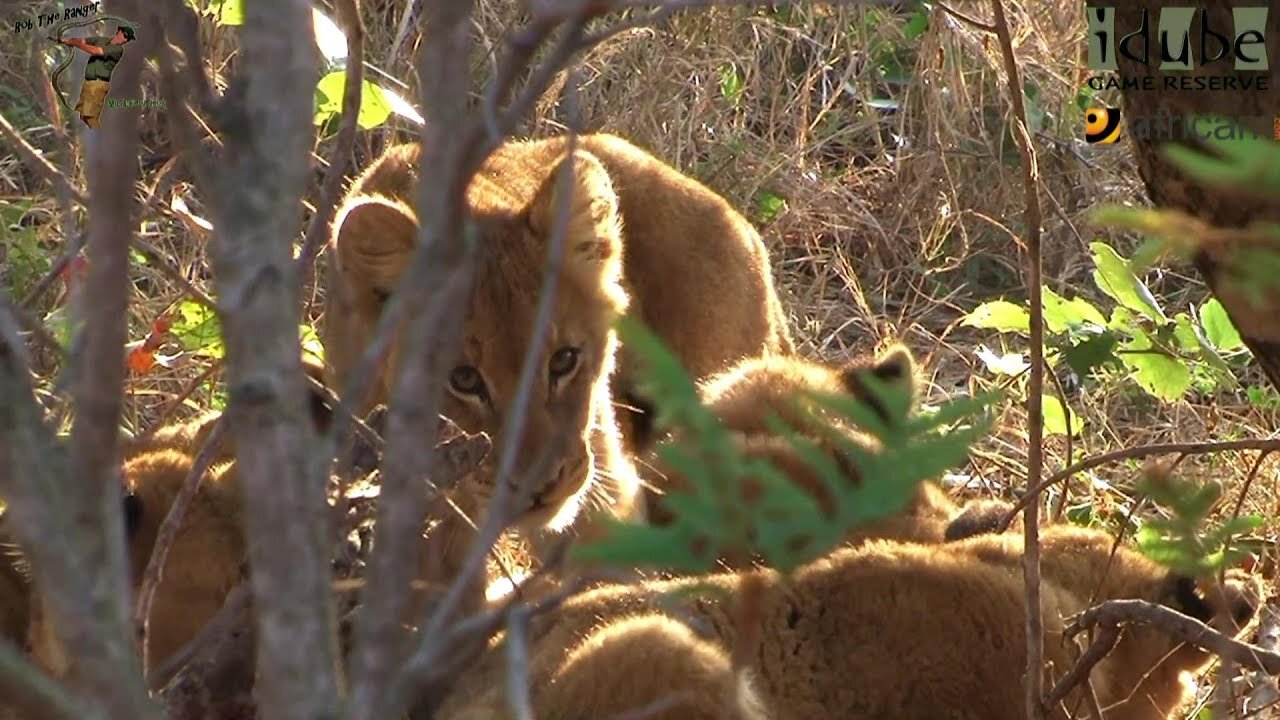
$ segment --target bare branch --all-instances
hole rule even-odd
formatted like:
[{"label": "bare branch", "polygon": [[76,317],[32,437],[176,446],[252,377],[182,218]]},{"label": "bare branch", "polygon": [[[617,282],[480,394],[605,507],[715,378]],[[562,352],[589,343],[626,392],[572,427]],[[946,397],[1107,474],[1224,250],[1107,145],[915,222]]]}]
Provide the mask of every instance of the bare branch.
[{"label": "bare branch", "polygon": [[347,41],[346,83],[344,87],[341,123],[330,154],[318,201],[297,260],[301,273],[300,284],[305,284],[314,270],[314,259],[327,239],[335,208],[342,188],[347,160],[351,154],[356,134],[358,118],[362,100],[363,70],[363,43],[364,31],[355,0],[337,0],[336,4],[339,20]]},{"label": "bare branch", "polygon": [[1173,638],[1230,660],[1245,668],[1263,671],[1269,675],[1280,675],[1280,653],[1272,652],[1235,639],[1171,608],[1156,603],[1133,599],[1108,600],[1081,613],[1070,621],[1064,630],[1064,636],[1070,637],[1094,627],[1117,627],[1124,623],[1135,623],[1150,626]]},{"label": "bare branch", "polygon": [[[1024,220],[1026,227],[1025,247],[1027,251],[1025,276],[1030,308],[1030,374],[1028,386],[1028,447],[1027,474],[1029,486],[1034,487],[1041,479],[1043,460],[1042,436],[1043,428],[1042,402],[1044,378],[1044,323],[1041,293],[1041,234],[1042,214],[1038,192],[1039,175],[1035,150],[1028,129],[1021,79],[1002,0],[992,0],[994,24],[1004,60],[1006,87],[1013,110],[1015,135],[1022,155],[1026,201]],[[1039,506],[1038,495],[1028,493],[1030,497],[1024,508],[1024,530],[1025,534],[1024,573],[1026,597],[1026,635],[1027,641],[1026,708],[1027,720],[1039,720],[1045,716],[1041,702],[1043,675],[1043,624],[1040,591]]]},{"label": "bare branch", "polygon": [[335,717],[338,709],[336,614],[331,589],[330,545],[323,462],[316,456],[298,336],[300,313],[297,270],[290,251],[300,219],[301,198],[306,187],[312,138],[313,96],[318,75],[309,35],[296,32],[299,27],[310,27],[312,8],[305,0],[271,3],[246,3],[241,52],[241,68],[252,68],[231,82],[242,90],[218,108],[225,149],[214,172],[211,203],[216,219],[211,253],[225,345],[230,401],[226,415],[236,448],[238,482],[245,496],[254,498],[245,505],[259,675],[255,691],[261,716],[273,719]]},{"label": "bare branch", "polygon": [[225,430],[225,424],[220,417],[214,424],[157,532],[156,540],[144,572],[136,603],[133,621],[138,630],[142,649],[143,674],[150,675],[150,661],[147,638],[149,633],[149,619],[156,590],[163,576],[164,564],[188,508],[195,496],[202,480],[219,449]]},{"label": "bare branch", "polygon": [[1123,448],[1079,461],[1035,485],[1016,502],[1014,507],[1004,519],[999,531],[1003,532],[1019,512],[1036,496],[1046,488],[1075,474],[1116,461],[1168,454],[1194,455],[1241,450],[1256,450],[1268,452],[1280,451],[1280,438],[1266,438],[1216,442],[1170,443]]},{"label": "bare branch", "polygon": [[[374,717],[400,664],[405,649],[399,623],[408,616],[410,605],[409,587],[419,565],[421,529],[426,515],[428,496],[424,479],[438,476],[438,457],[434,453],[422,458],[421,438],[437,436],[443,388],[439,382],[461,331],[461,318],[451,310],[464,302],[474,269],[468,259],[466,238],[473,228],[463,212],[466,189],[478,163],[466,162],[466,148],[454,135],[467,119],[467,62],[473,43],[470,20],[474,4],[469,0],[455,2],[424,5],[421,19],[424,39],[419,60],[422,106],[432,109],[433,117],[422,129],[422,156],[416,211],[421,223],[418,246],[395,293],[410,317],[422,316],[422,321],[410,323],[402,340],[404,362],[388,407],[385,455],[373,554],[368,567],[368,584],[362,596],[363,609],[357,625],[353,699],[349,717],[363,720]],[[407,706],[407,698],[397,696],[387,700],[396,708]]]},{"label": "bare branch", "polygon": [[50,182],[56,190],[67,194],[82,205],[87,204],[87,198],[61,171],[44,158],[42,153],[29,144],[11,123],[0,112],[0,133],[7,139],[18,155],[24,159],[32,170]]},{"label": "bare branch", "polygon": [[511,608],[507,615],[506,651],[509,668],[507,675],[507,695],[511,710],[517,720],[533,720],[534,716],[530,692],[528,626],[528,614],[523,606],[518,605]]}]

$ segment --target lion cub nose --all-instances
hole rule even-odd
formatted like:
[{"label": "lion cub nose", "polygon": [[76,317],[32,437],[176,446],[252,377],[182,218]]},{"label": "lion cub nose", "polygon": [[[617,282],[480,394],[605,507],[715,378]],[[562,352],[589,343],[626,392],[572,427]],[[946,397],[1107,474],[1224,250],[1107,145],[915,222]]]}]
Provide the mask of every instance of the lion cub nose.
[{"label": "lion cub nose", "polygon": [[536,488],[532,495],[532,499],[535,504],[540,504],[545,500],[547,495],[551,493],[564,482],[566,471],[566,463],[562,461],[557,467],[554,473],[544,476],[541,486]]}]

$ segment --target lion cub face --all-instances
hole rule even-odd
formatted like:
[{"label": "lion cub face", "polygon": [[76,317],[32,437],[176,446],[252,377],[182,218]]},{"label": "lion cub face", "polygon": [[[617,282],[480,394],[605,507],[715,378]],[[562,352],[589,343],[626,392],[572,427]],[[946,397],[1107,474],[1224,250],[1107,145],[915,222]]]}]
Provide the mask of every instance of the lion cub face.
[{"label": "lion cub face", "polygon": [[[628,298],[621,285],[621,224],[617,198],[605,168],[593,155],[579,151],[572,160],[573,180],[564,186],[566,158],[545,168],[501,150],[488,160],[468,189],[468,206],[480,232],[476,274],[464,314],[462,341],[446,375],[438,379],[446,388],[442,412],[466,431],[489,433],[497,449],[503,447],[520,404],[517,393],[526,357],[532,355],[533,369],[523,428],[515,442],[514,483],[522,483],[528,492],[517,500],[518,525],[559,528],[574,518],[579,498],[590,488],[599,459],[616,430],[608,384],[617,343],[611,322],[627,308]],[[395,287],[416,243],[418,223],[413,211],[398,201],[379,196],[355,197],[338,217],[337,262],[356,310],[375,317]],[[559,217],[565,218],[562,260],[552,281],[556,285],[546,335],[535,344],[539,300],[546,287],[547,258]],[[422,360],[404,356],[401,331],[393,335],[383,378],[395,378],[403,364]],[[474,485],[482,500],[493,492],[496,456]]]}]

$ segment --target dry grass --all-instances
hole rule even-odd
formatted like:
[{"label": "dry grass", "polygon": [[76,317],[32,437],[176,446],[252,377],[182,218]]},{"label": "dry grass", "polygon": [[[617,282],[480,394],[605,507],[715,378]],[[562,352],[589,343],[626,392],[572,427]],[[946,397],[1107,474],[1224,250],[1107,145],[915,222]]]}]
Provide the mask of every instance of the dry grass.
[{"label": "dry grass", "polygon": [[[914,347],[928,369],[931,400],[992,382],[972,352],[980,342],[999,349],[1000,338],[958,326],[965,311],[1000,295],[1019,300],[1022,192],[1001,84],[998,50],[988,34],[938,10],[920,37],[907,37],[906,16],[850,7],[736,8],[679,15],[663,27],[622,33],[584,57],[580,104],[585,129],[612,131],[631,138],[724,194],[758,223],[767,240],[803,352],[828,358],[868,351],[893,338]],[[1043,122],[1036,134],[1046,208],[1045,273],[1055,291],[1106,301],[1091,284],[1087,243],[1099,235],[1085,222],[1088,209],[1100,201],[1144,202],[1129,151],[1123,146],[1086,147],[1079,139],[1078,91],[1083,81],[1083,19],[1077,3],[1055,0],[1011,8],[1016,50]],[[1119,381],[1087,385],[1069,398],[1088,423],[1072,449],[1074,458],[1125,445],[1266,435],[1276,419],[1249,404],[1242,391],[1160,405]],[[197,216],[202,204],[185,189],[181,169],[164,165],[171,152],[159,109],[146,111],[143,197],[155,196],[141,221],[142,235],[184,279],[207,291],[206,235],[171,207],[173,197],[182,197]],[[35,241],[51,259],[74,230],[62,226],[55,194],[12,155],[0,156],[0,197],[6,221],[24,229],[5,231],[3,272],[22,298],[42,272],[19,244]],[[11,39],[0,52],[0,88],[8,117],[57,163],[77,162],[49,124],[43,77],[31,72],[50,45],[37,30]],[[211,366],[208,359],[185,355],[130,380],[126,420],[134,430],[146,429]],[[1022,411],[1013,403],[968,470],[984,493],[1020,486],[1025,450]],[[408,84],[407,97],[417,96],[411,63],[417,35],[410,31],[393,64],[387,65],[404,3],[387,0],[365,1],[368,62]],[[130,337],[141,339],[152,321],[187,296],[180,284],[155,263],[135,265]],[[1072,503],[1123,516],[1133,505],[1134,467],[1114,466],[1074,483]],[[1255,463],[1254,453],[1185,459],[1180,467],[1185,477],[1211,477],[1227,483],[1229,512]],[[1268,458],[1258,470],[1243,508],[1271,517],[1270,537],[1280,516],[1276,458]],[[1168,308],[1201,302],[1207,291],[1191,275],[1167,272],[1152,284]],[[519,16],[511,0],[482,2],[481,28],[491,46]],[[203,30],[220,83],[235,62],[235,31],[208,27]],[[356,153],[363,163],[389,141],[412,134],[413,127],[394,117],[390,127],[361,134]],[[538,136],[563,129],[556,94],[547,94],[525,131]],[[191,411],[216,402],[218,373],[213,371],[183,402]],[[1058,436],[1045,448],[1049,473],[1069,463],[1065,442]],[[52,290],[31,303],[31,313],[45,317],[60,306]],[[1133,249],[1134,238],[1106,236],[1123,253]],[[38,366],[52,372],[55,355],[42,349]],[[487,58],[476,58],[477,81],[490,72]],[[1264,382],[1251,373],[1245,385]]]}]

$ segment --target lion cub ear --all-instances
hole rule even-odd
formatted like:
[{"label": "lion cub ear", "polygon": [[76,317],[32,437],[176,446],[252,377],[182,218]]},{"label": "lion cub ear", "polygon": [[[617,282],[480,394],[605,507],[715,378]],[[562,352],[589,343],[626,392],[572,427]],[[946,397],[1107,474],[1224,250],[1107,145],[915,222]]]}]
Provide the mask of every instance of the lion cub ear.
[{"label": "lion cub ear", "polygon": [[856,359],[845,364],[839,372],[841,382],[848,393],[866,404],[881,418],[886,420],[891,416],[879,397],[874,394],[862,379],[869,375],[879,381],[895,394],[903,396],[908,413],[913,410],[918,400],[917,364],[911,351],[903,345],[893,345],[869,362],[865,359]]},{"label": "lion cub ear", "polygon": [[335,220],[335,233],[339,267],[354,280],[359,288],[385,295],[391,292],[408,262],[416,241],[418,222],[411,208],[392,199],[380,196],[355,197],[340,209]]},{"label": "lion cub ear", "polygon": [[617,197],[607,170],[597,158],[584,151],[576,151],[572,157],[561,160],[547,176],[530,206],[529,219],[532,230],[549,239],[555,229],[561,207],[560,197],[565,179],[565,166],[572,161],[572,173],[566,232],[566,258],[571,262],[581,262],[596,266],[604,266],[606,272],[620,271],[621,245],[621,222]]}]

